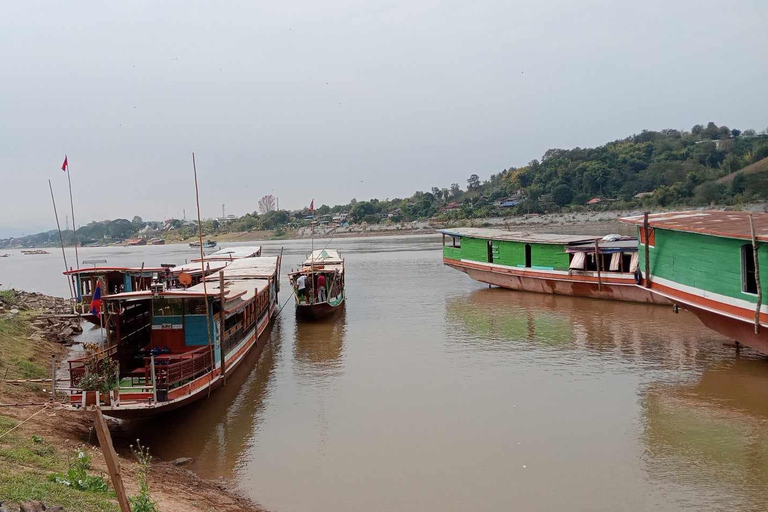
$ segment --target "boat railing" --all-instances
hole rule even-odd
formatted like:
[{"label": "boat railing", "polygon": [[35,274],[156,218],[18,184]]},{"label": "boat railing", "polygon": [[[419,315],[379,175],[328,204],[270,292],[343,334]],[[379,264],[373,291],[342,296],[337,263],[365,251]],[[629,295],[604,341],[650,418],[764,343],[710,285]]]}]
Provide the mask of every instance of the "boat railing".
[{"label": "boat railing", "polygon": [[70,380],[70,386],[73,388],[77,388],[79,383],[85,374],[88,361],[92,358],[94,358],[99,362],[107,358],[114,356],[117,352],[117,345],[113,345],[111,346],[91,354],[75,359],[68,360]]},{"label": "boat railing", "polygon": [[227,354],[242,340],[244,331],[242,325],[241,325],[226,331],[222,343],[223,354]]},{"label": "boat railing", "polygon": [[155,381],[157,389],[167,391],[207,373],[212,370],[212,361],[210,348],[206,346],[188,353],[180,354],[176,357],[162,360],[155,359]]}]

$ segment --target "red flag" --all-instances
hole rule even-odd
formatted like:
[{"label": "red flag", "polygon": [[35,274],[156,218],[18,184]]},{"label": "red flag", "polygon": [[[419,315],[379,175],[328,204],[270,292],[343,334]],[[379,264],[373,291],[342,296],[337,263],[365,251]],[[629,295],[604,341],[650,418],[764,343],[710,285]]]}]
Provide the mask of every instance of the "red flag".
[{"label": "red flag", "polygon": [[61,169],[66,172],[68,165],[67,157],[65,154],[65,158],[62,165]]},{"label": "red flag", "polygon": [[313,198],[309,207],[309,212],[313,212],[314,210],[314,200]]}]

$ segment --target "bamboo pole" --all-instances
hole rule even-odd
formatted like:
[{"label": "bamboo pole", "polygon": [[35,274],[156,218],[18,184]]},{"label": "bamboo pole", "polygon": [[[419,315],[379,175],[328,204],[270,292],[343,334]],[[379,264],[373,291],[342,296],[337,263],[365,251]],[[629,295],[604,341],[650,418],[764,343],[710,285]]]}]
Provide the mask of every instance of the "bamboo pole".
[{"label": "bamboo pole", "polygon": [[152,352],[150,356],[150,360],[151,368],[150,366],[152,385],[153,405],[157,405],[157,388],[156,383],[155,362],[154,353]]},{"label": "bamboo pole", "polygon": [[595,238],[594,245],[594,252],[597,271],[598,283],[598,289],[600,292],[602,288],[601,275],[601,264],[599,252],[599,240]]},{"label": "bamboo pole", "polygon": [[66,154],[65,156],[66,168],[66,172],[68,180],[70,200],[71,211],[73,223],[73,233],[75,241],[75,245],[76,267],[78,271],[80,269],[79,265],[78,244],[77,230],[77,226],[74,213],[73,200],[70,171]]},{"label": "bamboo pole", "polygon": [[220,333],[220,338],[219,343],[220,349],[221,369],[223,381],[223,385],[226,386],[226,367],[225,363],[224,340],[225,317],[223,308],[224,300],[224,272],[222,269],[219,274],[220,301],[222,305],[219,321],[220,325],[219,329]]},{"label": "bamboo pole", "polygon": [[760,327],[760,313],[762,302],[762,291],[760,277],[759,265],[758,242],[755,230],[753,217],[750,213],[749,217],[752,241],[753,255],[755,270],[755,277],[757,289],[757,301],[754,320],[755,334],[759,333]]},{"label": "bamboo pole", "polygon": [[645,243],[644,244],[645,248],[644,252],[645,260],[645,275],[644,286],[649,289],[650,285],[650,269],[649,246],[649,212],[645,211],[644,214],[644,219],[643,226]]},{"label": "bamboo pole", "polygon": [[113,486],[116,492],[118,502],[121,512],[131,512],[130,506],[120,473],[120,468],[118,458],[113,446],[111,436],[106,422],[100,408],[96,406],[94,423],[97,435]]},{"label": "bamboo pole", "polygon": [[[61,231],[60,226],[55,200],[52,188],[51,179],[48,180],[49,185],[55,217],[61,246],[62,254],[65,267],[65,273],[69,267],[67,262],[63,239]],[[67,278],[68,285],[73,303],[75,298],[72,281],[67,275],[66,280]],[[74,304],[73,305],[73,311],[75,311]]]},{"label": "bamboo pole", "polygon": [[55,401],[56,395],[55,397],[56,383],[56,357],[54,353],[52,356],[52,376],[51,383],[52,381],[51,392],[51,402]]},{"label": "bamboo pole", "polygon": [[[202,277],[206,315],[206,320],[208,340],[209,349],[211,360],[212,372],[215,366],[215,355],[213,350],[213,346],[211,332],[211,322],[208,299],[205,270],[205,258],[202,237],[202,226],[200,208],[198,182],[195,156],[194,151],[192,154],[196,200],[198,223],[198,235],[200,247]],[[224,303],[220,303],[220,315],[224,315]],[[219,332],[220,343],[223,339],[223,332]],[[209,384],[208,389],[208,395],[210,397],[211,387]]]}]

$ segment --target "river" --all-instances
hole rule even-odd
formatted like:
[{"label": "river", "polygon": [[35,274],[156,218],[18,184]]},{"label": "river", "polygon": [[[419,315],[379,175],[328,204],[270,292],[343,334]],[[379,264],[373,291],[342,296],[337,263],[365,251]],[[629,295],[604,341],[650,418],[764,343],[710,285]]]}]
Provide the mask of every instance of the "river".
[{"label": "river", "polygon": [[[347,257],[347,308],[331,322],[298,323],[290,303],[268,332],[270,344],[258,361],[252,360],[209,399],[162,419],[124,424],[125,438],[141,437],[163,460],[184,456],[195,458],[190,468],[206,478],[223,478],[268,509],[277,511],[554,510],[593,511],[768,510],[768,362],[745,351],[739,356],[688,312],[672,313],[671,308],[512,292],[488,288],[442,265],[439,235],[338,240],[331,243]],[[22,257],[16,250],[0,261],[0,281],[5,289],[12,286],[64,296],[68,294],[59,252],[48,255]],[[156,247],[81,249],[80,259],[107,259],[109,265],[182,263],[196,254],[184,245]],[[284,273],[304,260],[310,241],[263,242],[265,256],[285,248]],[[289,298],[290,289],[284,276],[281,303]]]}]

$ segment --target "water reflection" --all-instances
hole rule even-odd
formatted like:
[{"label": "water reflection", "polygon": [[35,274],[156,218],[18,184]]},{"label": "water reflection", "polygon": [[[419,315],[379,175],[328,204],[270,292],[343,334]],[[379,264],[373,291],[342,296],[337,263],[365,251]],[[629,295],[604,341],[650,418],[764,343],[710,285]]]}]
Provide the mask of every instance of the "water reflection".
[{"label": "water reflection", "polygon": [[213,396],[169,414],[143,421],[124,422],[120,437],[131,441],[138,438],[163,460],[171,460],[181,456],[194,458],[191,468],[204,478],[232,477],[235,473],[243,455],[258,433],[266,400],[269,395],[271,382],[281,351],[281,326],[279,322],[260,339],[269,339],[260,358],[256,352],[251,352],[232,376],[228,378],[226,386],[215,391]]},{"label": "water reflection", "polygon": [[343,368],[343,362],[344,340],[347,328],[346,309],[346,303],[339,312],[319,320],[311,321],[303,321],[297,317],[294,329],[294,353],[296,373],[300,379],[307,379],[311,383],[321,384],[330,377],[341,375]]},{"label": "water reflection", "polygon": [[[722,346],[725,339],[702,326],[694,316],[684,311],[676,314],[668,307],[531,293],[519,293],[496,288],[477,290],[469,294],[445,299],[446,319],[450,327],[462,334],[449,337],[452,343],[472,351],[516,351],[530,353],[532,348],[539,352],[556,351],[559,357],[581,357],[582,352],[599,354],[603,359],[613,357],[625,364],[640,364],[646,369],[679,366],[690,368],[724,354],[732,354],[731,350]],[[673,322],[677,325],[672,333],[667,327]]]},{"label": "water reflection", "polygon": [[[768,371],[768,365],[763,358],[736,358],[713,365],[705,370],[699,379],[682,383],[661,383],[649,386],[641,400],[643,415],[643,441],[647,447],[644,459],[645,470],[652,481],[673,491],[678,487],[694,488],[697,495],[695,503],[708,503],[698,509],[768,510],[768,496],[765,492],[768,481]],[[685,504],[684,498],[678,498],[681,505]]]}]

